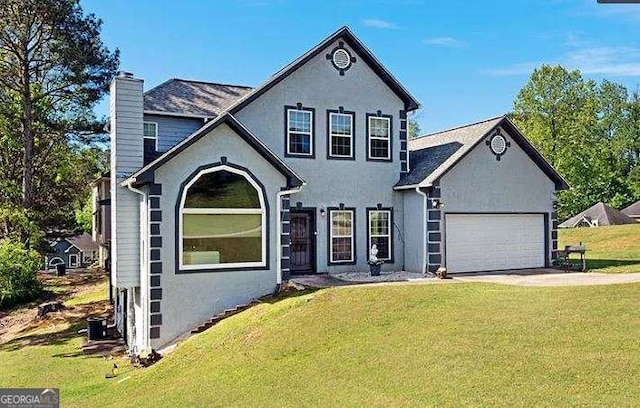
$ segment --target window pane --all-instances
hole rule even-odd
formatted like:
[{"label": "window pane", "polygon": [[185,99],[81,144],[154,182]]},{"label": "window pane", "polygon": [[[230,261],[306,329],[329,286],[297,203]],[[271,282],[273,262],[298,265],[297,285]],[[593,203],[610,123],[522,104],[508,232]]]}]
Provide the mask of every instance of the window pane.
[{"label": "window pane", "polygon": [[351,137],[337,136],[332,136],[331,154],[339,156],[351,156],[351,143],[352,139]]},{"label": "window pane", "polygon": [[332,236],[350,236],[352,231],[352,212],[342,211],[340,212],[332,212],[332,230],[331,232]]},{"label": "window pane", "polygon": [[371,237],[371,246],[376,245],[378,250],[377,259],[390,259],[389,252],[389,237]]},{"label": "window pane", "polygon": [[156,123],[148,122],[144,122],[143,125],[143,136],[146,137],[152,138],[156,138],[157,134],[156,135],[157,125]]},{"label": "window pane", "polygon": [[389,140],[374,139],[370,139],[370,157],[379,158],[389,158]]},{"label": "window pane", "polygon": [[386,118],[379,118],[371,117],[369,125],[370,126],[369,130],[370,136],[379,137],[389,138],[389,120]]},{"label": "window pane", "polygon": [[289,110],[289,121],[288,128],[290,132],[298,132],[311,133],[311,112],[307,111],[293,110]]},{"label": "window pane", "polygon": [[260,201],[257,190],[250,184],[244,176],[226,171],[218,171],[204,174],[189,188],[185,202],[185,208],[261,208]]},{"label": "window pane", "polygon": [[183,214],[183,261],[184,265],[262,262],[262,214]]},{"label": "window pane", "polygon": [[335,114],[330,114],[331,122],[331,133],[335,135],[351,135],[352,131],[352,119],[351,115]]},{"label": "window pane", "polygon": [[332,238],[332,261],[348,261],[352,260],[351,246],[351,242],[352,238]]},{"label": "window pane", "polygon": [[290,138],[289,143],[289,153],[307,154],[311,154],[311,136],[307,134],[290,133],[289,138]]},{"label": "window pane", "polygon": [[372,211],[370,214],[370,235],[389,235],[389,213],[385,211]]}]

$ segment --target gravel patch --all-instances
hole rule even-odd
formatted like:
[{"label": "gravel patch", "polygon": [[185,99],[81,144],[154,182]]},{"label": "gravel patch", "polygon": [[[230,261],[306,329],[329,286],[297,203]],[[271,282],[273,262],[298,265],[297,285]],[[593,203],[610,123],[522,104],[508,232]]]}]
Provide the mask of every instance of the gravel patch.
[{"label": "gravel patch", "polygon": [[395,271],[393,272],[381,272],[380,276],[372,276],[367,272],[355,272],[335,273],[331,273],[330,276],[337,279],[349,282],[365,283],[382,282],[393,282],[417,280],[434,279],[421,273],[415,273],[403,271]]}]

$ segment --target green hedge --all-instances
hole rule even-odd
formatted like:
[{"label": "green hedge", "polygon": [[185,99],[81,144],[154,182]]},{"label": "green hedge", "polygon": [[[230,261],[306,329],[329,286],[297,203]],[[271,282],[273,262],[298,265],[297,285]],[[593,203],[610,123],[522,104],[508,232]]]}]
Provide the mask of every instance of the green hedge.
[{"label": "green hedge", "polygon": [[10,307],[20,303],[29,301],[34,299],[42,293],[42,283],[38,280],[37,274],[41,263],[41,257],[36,251],[27,249],[22,243],[13,241],[8,239],[2,239],[0,242],[0,308]]}]

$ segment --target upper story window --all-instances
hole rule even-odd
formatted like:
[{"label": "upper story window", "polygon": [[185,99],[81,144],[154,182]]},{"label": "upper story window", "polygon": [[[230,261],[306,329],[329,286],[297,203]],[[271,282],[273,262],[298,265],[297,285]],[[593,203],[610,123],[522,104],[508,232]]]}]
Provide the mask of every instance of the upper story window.
[{"label": "upper story window", "polygon": [[155,122],[143,122],[143,142],[144,166],[152,161],[157,157],[158,145],[158,124]]},{"label": "upper story window", "polygon": [[377,115],[367,114],[367,160],[392,161],[392,142],[391,138],[392,132],[392,117],[389,115],[381,115],[379,112]]},{"label": "upper story window", "polygon": [[355,113],[343,111],[328,111],[328,158],[350,159],[354,159],[354,139]]},{"label": "upper story window", "polygon": [[205,170],[188,183],[181,198],[179,236],[179,250],[180,270],[256,267],[266,267],[266,208],[262,189],[246,172],[224,165],[211,169]]},{"label": "upper story window", "polygon": [[286,118],[286,156],[309,157],[314,157],[314,109],[310,108],[303,108],[300,103],[297,107],[285,106]]}]

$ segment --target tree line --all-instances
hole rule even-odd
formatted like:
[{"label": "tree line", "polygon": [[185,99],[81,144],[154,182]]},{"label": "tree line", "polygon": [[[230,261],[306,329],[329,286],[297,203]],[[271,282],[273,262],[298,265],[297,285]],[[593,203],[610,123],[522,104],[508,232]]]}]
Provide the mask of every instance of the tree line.
[{"label": "tree line", "polygon": [[584,78],[578,70],[568,70],[561,66],[542,65],[534,71],[515,99],[511,116],[517,126],[569,183],[572,189],[558,193],[558,213],[560,219],[565,219],[582,211],[597,202],[602,201],[620,209],[640,199],[640,96],[637,89],[631,92],[623,85],[606,79],[599,82]]}]

